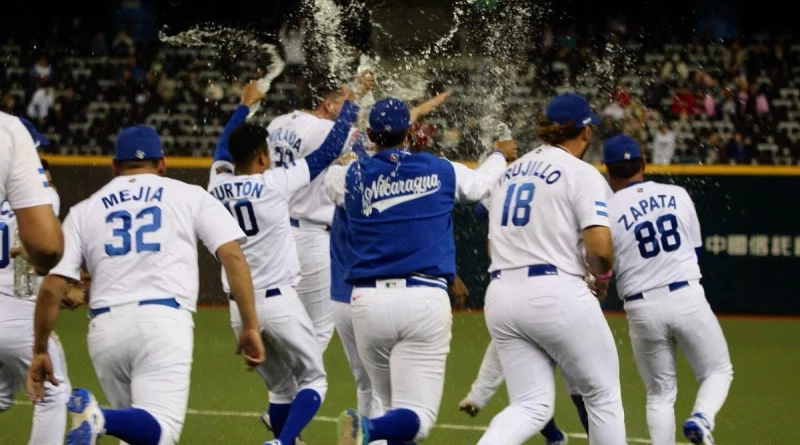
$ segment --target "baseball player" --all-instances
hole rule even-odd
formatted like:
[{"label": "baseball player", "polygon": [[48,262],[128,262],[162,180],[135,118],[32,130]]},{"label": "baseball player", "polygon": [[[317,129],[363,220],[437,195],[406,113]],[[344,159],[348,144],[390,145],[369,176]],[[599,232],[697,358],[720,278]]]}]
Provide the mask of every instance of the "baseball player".
[{"label": "baseball player", "polygon": [[58,312],[58,307],[71,281],[79,281],[81,264],[85,260],[91,278],[90,325],[87,339],[90,355],[100,383],[112,409],[100,409],[93,394],[85,389],[75,389],[67,405],[73,424],[65,442],[70,445],[94,445],[101,435],[110,435],[128,443],[140,445],[170,445],[178,443],[187,410],[193,347],[193,319],[198,293],[197,238],[223,263],[244,327],[238,343],[252,367],[264,361],[264,351],[254,305],[252,284],[247,264],[239,244],[246,239],[236,221],[223,206],[202,188],[164,177],[166,167],[159,137],[153,129],[145,126],[123,128],[117,139],[112,169],[116,177],[90,197],[71,208],[64,224],[66,239],[64,257],[43,281],[37,301],[34,322],[34,354],[27,378],[27,390],[33,401],[39,404],[44,396],[44,381],[59,384],[47,346]]},{"label": "baseball player", "polygon": [[451,214],[455,201],[476,201],[482,199],[503,171],[506,158],[516,155],[516,143],[512,141],[498,143],[501,150],[489,157],[481,167],[474,171],[465,166],[425,153],[412,153],[407,150],[411,126],[410,113],[406,103],[394,98],[379,100],[370,112],[368,135],[376,150],[375,156],[352,163],[347,167],[332,166],[325,177],[326,189],[333,202],[345,208],[353,256],[345,278],[352,286],[351,313],[358,352],[378,396],[389,409],[384,415],[370,419],[350,409],[341,414],[339,424],[339,445],[350,445],[385,440],[389,445],[426,439],[436,419],[441,400],[446,358],[449,352],[452,318],[447,286],[455,277],[455,253]]},{"label": "baseball player", "polygon": [[[15,261],[25,261],[21,258],[9,258],[13,236],[17,229],[15,214],[6,200],[0,206],[0,230],[2,238],[0,269],[0,412],[11,408],[17,391],[24,386],[26,373],[31,361],[33,346],[33,319],[36,296],[35,292],[21,297],[15,294]],[[47,382],[45,386],[45,399],[34,407],[33,425],[28,445],[63,445],[63,435],[66,425],[67,415],[66,406],[70,393],[70,386],[63,349],[57,338],[54,334],[48,341],[47,348],[53,360],[53,367],[58,386]],[[20,118],[33,139],[36,146],[49,144],[47,138],[39,133],[29,121]],[[52,184],[43,191],[51,200],[52,212],[57,215],[60,209],[59,197]],[[42,162],[43,167],[47,173],[46,163]]]},{"label": "baseball player", "polygon": [[[358,107],[349,102],[344,102],[337,120],[319,147],[303,158],[278,168],[270,169],[270,152],[267,145],[268,131],[260,126],[244,123],[251,107],[265,96],[252,82],[244,88],[241,103],[226,126],[215,151],[208,191],[234,214],[248,239],[242,247],[253,275],[258,316],[262,327],[269,360],[256,369],[269,388],[269,421],[276,440],[267,444],[294,444],[303,428],[311,421],[321,405],[327,389],[321,346],[317,340],[312,322],[293,288],[300,280],[300,266],[289,219],[289,200],[317,177],[341,152],[352,123],[357,117]],[[237,309],[231,304],[231,322],[237,336],[243,327]],[[235,295],[223,274],[223,287],[233,301]]]},{"label": "baseball player", "polygon": [[691,416],[683,425],[683,432],[692,443],[710,445],[714,443],[712,435],[716,416],[726,399],[733,377],[733,370],[727,345],[722,330],[705,297],[698,260],[702,246],[701,230],[694,205],[686,190],[678,186],[644,181],[645,162],[637,142],[628,136],[614,136],[604,144],[603,155],[612,189],[616,192],[608,203],[608,211],[612,224],[617,290],[624,303],[634,355],[641,376],[647,389],[647,421],[653,445],[672,445],[676,444],[674,404],[677,397],[676,346],[680,347],[690,364],[700,385]]},{"label": "baseball player", "polygon": [[544,143],[512,164],[492,190],[489,220],[489,235],[491,242],[491,282],[487,290],[485,309],[486,322],[497,348],[509,393],[510,405],[494,418],[478,445],[521,445],[542,428],[553,417],[555,394],[554,370],[557,365],[583,396],[588,413],[591,444],[626,445],[623,405],[620,394],[619,366],[615,343],[598,301],[584,280],[586,262],[594,273],[596,291],[602,296],[612,275],[613,252],[606,203],[606,190],[603,178],[595,168],[581,160],[592,135],[592,125],[600,122],[585,99],[576,94],[565,94],[552,98],[539,122],[538,136]]},{"label": "baseball player", "polygon": [[[40,162],[33,139],[21,120],[14,116],[0,112],[0,202],[7,202],[14,214],[18,225],[19,237],[25,249],[29,262],[42,274],[57,264],[63,253],[64,240],[60,223],[53,211],[51,194],[46,192],[50,186]],[[13,234],[7,226],[0,226],[0,237],[5,241],[2,245],[8,246]],[[0,252],[0,265],[10,261],[10,256]]]},{"label": "baseball player", "polygon": [[[323,176],[316,176],[309,185],[293,195],[291,203],[290,220],[299,255],[302,278],[295,288],[313,323],[316,334],[324,353],[332,337],[335,325],[331,311],[330,276],[330,230],[335,207],[323,190]],[[268,126],[270,157],[273,168],[289,165],[307,156],[319,147],[330,132],[345,100],[345,91],[338,85],[334,87],[319,87],[314,100],[313,109],[297,110],[275,118]]]}]

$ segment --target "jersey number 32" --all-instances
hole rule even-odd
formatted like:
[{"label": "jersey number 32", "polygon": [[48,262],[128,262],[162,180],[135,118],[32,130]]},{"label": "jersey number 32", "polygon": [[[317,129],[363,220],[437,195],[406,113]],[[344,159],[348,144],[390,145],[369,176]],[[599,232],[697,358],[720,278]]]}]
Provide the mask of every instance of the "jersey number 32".
[{"label": "jersey number 32", "polygon": [[135,232],[135,244],[133,241],[131,233],[134,219],[129,211],[125,210],[118,210],[107,215],[106,219],[106,223],[121,226],[112,229],[112,236],[115,238],[113,242],[105,244],[105,251],[108,256],[120,256],[127,255],[135,247],[136,253],[145,252],[159,252],[161,248],[161,244],[157,242],[147,242],[145,239],[146,234],[155,232],[162,228],[162,215],[161,208],[154,206],[140,210],[135,217],[138,227]]}]

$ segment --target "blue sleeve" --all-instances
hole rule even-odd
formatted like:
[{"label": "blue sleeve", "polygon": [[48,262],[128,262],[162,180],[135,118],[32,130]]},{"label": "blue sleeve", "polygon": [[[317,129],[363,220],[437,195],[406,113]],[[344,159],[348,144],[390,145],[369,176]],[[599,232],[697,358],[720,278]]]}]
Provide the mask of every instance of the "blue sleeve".
[{"label": "blue sleeve", "polygon": [[701,247],[697,247],[696,246],[695,251],[698,261],[700,260],[703,248]]},{"label": "blue sleeve", "polygon": [[487,208],[481,203],[477,203],[474,208],[474,212],[475,216],[479,219],[484,220],[488,219],[488,217],[489,213]]},{"label": "blue sleeve", "polygon": [[244,123],[249,113],[249,107],[243,105],[239,105],[234,112],[224,129],[217,143],[213,158],[214,161],[222,161],[233,162],[229,149],[228,142],[230,134],[235,128]]},{"label": "blue sleeve", "polygon": [[314,151],[305,157],[309,170],[311,181],[329,166],[340,154],[344,145],[347,140],[351,127],[358,114],[359,107],[350,101],[346,101],[342,107],[334,125],[319,148]]}]

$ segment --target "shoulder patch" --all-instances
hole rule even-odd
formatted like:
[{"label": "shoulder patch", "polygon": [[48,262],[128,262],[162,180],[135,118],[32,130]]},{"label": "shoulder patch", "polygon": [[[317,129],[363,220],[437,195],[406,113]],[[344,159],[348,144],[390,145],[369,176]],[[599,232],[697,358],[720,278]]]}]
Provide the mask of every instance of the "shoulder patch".
[{"label": "shoulder patch", "polygon": [[225,166],[221,166],[216,168],[216,174],[228,173],[232,174],[234,172],[229,167]]}]

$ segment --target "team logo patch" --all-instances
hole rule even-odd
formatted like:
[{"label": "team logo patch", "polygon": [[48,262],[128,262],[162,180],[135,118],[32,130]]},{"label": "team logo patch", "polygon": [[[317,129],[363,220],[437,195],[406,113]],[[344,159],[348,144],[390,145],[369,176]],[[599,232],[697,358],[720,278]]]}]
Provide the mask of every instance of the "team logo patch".
[{"label": "team logo patch", "polygon": [[128,182],[131,183],[133,183],[137,180],[134,178],[130,178]]},{"label": "team logo patch", "polygon": [[135,153],[135,157],[138,159],[144,159],[145,155],[143,151],[141,150],[137,150]]},{"label": "team logo patch", "polygon": [[234,173],[227,167],[223,166],[216,168],[216,174],[229,173]]},{"label": "team logo patch", "polygon": [[394,153],[390,155],[390,161],[393,162],[397,162],[398,158],[397,154],[394,154]]},{"label": "team logo patch", "polygon": [[640,193],[644,192],[643,191],[643,188],[637,188],[637,192]]},{"label": "team logo patch", "polygon": [[397,287],[397,283],[393,281],[389,282],[386,282],[385,285],[386,288],[393,288]]}]

